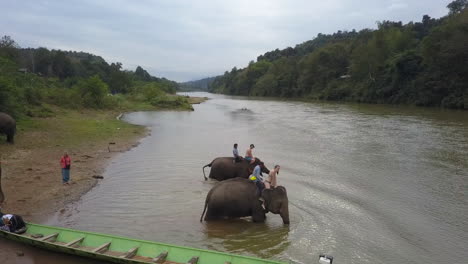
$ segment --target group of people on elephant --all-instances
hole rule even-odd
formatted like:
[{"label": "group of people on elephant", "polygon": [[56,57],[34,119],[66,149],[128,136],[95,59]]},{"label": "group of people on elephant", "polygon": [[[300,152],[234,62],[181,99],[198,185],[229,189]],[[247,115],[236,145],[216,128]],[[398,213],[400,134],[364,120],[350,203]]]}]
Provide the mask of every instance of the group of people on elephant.
[{"label": "group of people on elephant", "polygon": [[[266,213],[270,212],[281,215],[284,224],[289,224],[288,198],[286,188],[277,185],[277,175],[279,174],[280,166],[276,164],[271,172],[258,157],[254,157],[252,151],[255,147],[252,143],[248,149],[244,158],[239,155],[236,142],[233,149],[233,157],[219,157],[203,167],[203,172],[205,180],[207,180],[204,169],[207,167],[211,167],[209,178],[221,181],[210,190],[206,198],[204,210],[200,219],[210,220],[251,216],[254,222],[263,222],[266,217]],[[263,173],[267,173],[268,177],[263,177]]]},{"label": "group of people on elephant", "polygon": [[[263,178],[262,171],[261,163],[256,164],[251,173],[249,179],[255,182],[257,186],[259,194],[264,188],[268,189],[277,187],[277,182],[276,177],[279,173],[280,167],[279,165],[275,165],[273,170],[269,172],[267,178]],[[233,146],[233,153],[234,163],[242,161],[243,159],[247,160],[251,164],[255,164],[255,158],[253,155],[252,151],[255,147],[254,144],[250,144],[249,148],[247,149],[245,157],[240,156],[238,152],[238,145],[236,142]]]},{"label": "group of people on elephant", "polygon": [[234,161],[232,162],[239,162],[245,159],[247,161],[251,163],[253,163],[255,162],[255,158],[252,153],[253,148],[255,148],[254,144],[250,144],[250,146],[246,151],[246,153],[244,157],[240,156],[238,150],[238,145],[236,142],[233,147],[233,151]]}]

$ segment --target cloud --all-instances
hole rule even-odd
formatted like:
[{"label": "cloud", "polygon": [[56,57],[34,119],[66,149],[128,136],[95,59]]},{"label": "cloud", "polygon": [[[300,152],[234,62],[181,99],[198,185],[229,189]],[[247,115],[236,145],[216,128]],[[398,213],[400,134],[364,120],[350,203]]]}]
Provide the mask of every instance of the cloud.
[{"label": "cloud", "polygon": [[392,1],[392,2],[387,8],[387,9],[392,11],[397,10],[404,9],[408,8],[408,4],[400,1]]},{"label": "cloud", "polygon": [[243,67],[259,55],[271,50],[295,45],[311,39],[319,33],[332,33],[337,31],[375,27],[375,21],[384,20],[394,20],[406,22],[421,19],[422,15],[427,14],[436,17],[446,14],[447,0],[422,1],[418,0],[364,0],[357,2],[353,0],[264,0],[250,1],[246,0],[230,1],[201,0],[197,1],[176,0],[164,1],[142,0],[138,1],[122,0],[78,0],[58,1],[25,0],[21,1],[2,1],[2,14],[0,24],[4,34],[10,35],[23,47],[32,47],[45,46],[49,48],[91,52],[104,58],[110,62],[121,61],[126,69],[133,69],[139,64],[155,76],[161,76],[179,81],[191,80],[219,74],[234,67]]}]

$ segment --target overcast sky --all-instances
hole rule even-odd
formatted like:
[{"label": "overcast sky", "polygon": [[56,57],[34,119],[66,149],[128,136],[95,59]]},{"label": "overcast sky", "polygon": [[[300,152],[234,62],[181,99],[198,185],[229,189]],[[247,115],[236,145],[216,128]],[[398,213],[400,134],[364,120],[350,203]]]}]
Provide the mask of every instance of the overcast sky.
[{"label": "overcast sky", "polygon": [[102,56],[108,62],[122,62],[125,68],[134,70],[137,65],[141,65],[153,75],[179,81],[188,81],[221,74],[235,66],[244,67],[259,55],[271,50],[295,45],[311,39],[319,33],[331,33],[341,30],[375,28],[376,21],[387,20],[408,22],[419,21],[425,13],[433,17],[440,17],[447,14],[446,5],[452,0],[274,0],[254,1],[206,0],[198,1],[169,0],[165,1],[147,0],[132,1],[116,0],[0,0],[0,35],[10,35],[21,47],[45,47],[52,49],[83,51]]}]

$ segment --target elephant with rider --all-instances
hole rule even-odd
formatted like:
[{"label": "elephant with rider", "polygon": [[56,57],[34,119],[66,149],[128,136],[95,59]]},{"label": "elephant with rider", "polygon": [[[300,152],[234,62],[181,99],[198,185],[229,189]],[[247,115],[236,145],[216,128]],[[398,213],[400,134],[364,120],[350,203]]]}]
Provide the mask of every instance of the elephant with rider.
[{"label": "elephant with rider", "polygon": [[259,198],[256,185],[251,181],[247,179],[237,178],[233,178],[221,182],[215,185],[208,193],[205,202],[205,206],[200,221],[204,218],[206,221],[224,219],[244,217],[251,216],[254,222],[264,222],[266,218],[266,213],[269,212],[280,215],[284,224],[289,224],[289,218],[288,199],[286,190],[283,186],[279,186],[273,189],[266,189],[262,191],[261,196],[264,201],[264,209]]},{"label": "elephant with rider", "polygon": [[257,165],[260,165],[262,173],[269,173],[270,171],[260,159],[256,157],[253,163],[246,160],[242,160],[237,162],[236,163],[233,157],[218,157],[208,164],[203,167],[203,172],[205,180],[207,180],[204,169],[207,167],[211,167],[209,178],[215,179],[221,181],[229,179],[238,177],[247,179],[252,172],[254,167]]}]

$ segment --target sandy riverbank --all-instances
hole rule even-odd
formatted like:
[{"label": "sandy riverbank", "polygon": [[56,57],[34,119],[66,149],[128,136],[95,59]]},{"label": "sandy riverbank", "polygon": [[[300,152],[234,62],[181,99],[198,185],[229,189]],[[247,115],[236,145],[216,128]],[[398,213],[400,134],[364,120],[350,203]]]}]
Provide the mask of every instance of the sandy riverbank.
[{"label": "sandy riverbank", "polygon": [[[150,132],[147,128],[130,124],[116,119],[121,113],[113,111],[95,111],[89,110],[75,111],[60,109],[55,109],[55,116],[50,118],[38,118],[19,122],[17,135],[14,146],[0,141],[0,158],[3,170],[2,185],[5,196],[5,201],[2,206],[4,212],[15,213],[23,216],[25,220],[38,223],[44,222],[51,216],[63,209],[69,203],[77,200],[96,185],[100,181],[92,176],[101,176],[113,157],[138,145],[140,140]],[[83,263],[83,259],[76,257],[52,253],[2,239],[0,239],[0,263],[34,263],[38,264],[47,263]],[[59,161],[65,149],[72,157],[71,185],[62,185]],[[190,102],[194,104],[203,102],[207,98],[193,98]],[[87,263],[101,263],[85,259]],[[17,256],[19,251],[25,256]]]},{"label": "sandy riverbank", "polygon": [[[4,212],[12,212],[23,216],[27,221],[40,222],[56,212],[61,210],[66,204],[79,198],[97,184],[98,180],[92,176],[100,176],[112,157],[137,145],[139,140],[149,132],[146,128],[128,124],[115,119],[117,112],[87,112],[67,114],[66,118],[71,118],[84,121],[73,124],[67,124],[68,121],[61,117],[33,120],[34,126],[38,127],[20,129],[14,145],[0,144],[3,174],[2,181],[3,191],[6,198],[2,207]],[[59,161],[61,156],[66,149],[72,158],[71,185],[62,185]],[[82,126],[86,126],[85,130],[80,130]]]},{"label": "sandy riverbank", "polygon": [[[4,142],[0,142],[0,158],[3,170],[2,185],[5,196],[5,201],[2,206],[3,211],[22,215],[26,221],[40,222],[64,208],[66,204],[78,199],[100,181],[92,176],[101,176],[113,156],[137,146],[140,139],[150,132],[144,127],[129,124],[116,119],[122,113],[114,111],[104,111],[86,110],[76,111],[60,109],[55,109],[55,116],[50,118],[38,118],[18,123],[18,130],[14,146]],[[65,150],[72,157],[71,185],[62,185],[59,161]],[[205,101],[207,97],[189,97],[190,103],[197,104]]]}]

